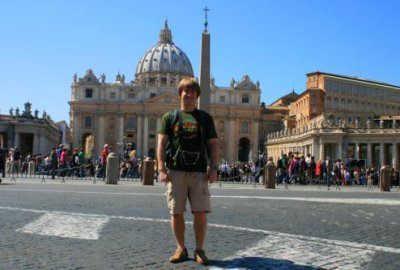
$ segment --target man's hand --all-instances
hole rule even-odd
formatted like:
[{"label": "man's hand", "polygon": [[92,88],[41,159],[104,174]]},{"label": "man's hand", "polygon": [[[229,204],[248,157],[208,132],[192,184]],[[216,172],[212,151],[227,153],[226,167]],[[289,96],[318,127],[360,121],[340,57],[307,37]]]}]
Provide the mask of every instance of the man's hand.
[{"label": "man's hand", "polygon": [[213,183],[217,181],[217,170],[212,168],[211,168],[209,172],[208,179],[209,183]]},{"label": "man's hand", "polygon": [[166,170],[163,170],[159,172],[159,180],[162,182],[168,182],[170,181],[170,177],[167,172]]}]

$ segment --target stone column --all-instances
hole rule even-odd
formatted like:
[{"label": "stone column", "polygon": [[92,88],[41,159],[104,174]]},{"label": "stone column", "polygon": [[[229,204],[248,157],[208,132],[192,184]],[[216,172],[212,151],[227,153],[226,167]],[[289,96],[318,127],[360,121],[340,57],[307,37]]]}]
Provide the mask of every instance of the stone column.
[{"label": "stone column", "polygon": [[[253,153],[258,156],[257,157],[258,159],[259,142],[258,132],[259,128],[259,123],[258,121],[254,121],[253,125],[252,123],[253,142]],[[251,121],[250,122],[251,124]]]},{"label": "stone column", "polygon": [[137,127],[137,143],[136,141],[137,149],[137,153],[138,157],[141,157],[143,152],[142,149],[143,149],[142,138],[143,134],[142,133],[142,122],[143,116],[142,114],[138,114]]},{"label": "stone column", "polygon": [[338,145],[337,152],[337,158],[341,159],[342,161],[343,159],[343,144],[340,140],[337,145]]},{"label": "stone column", "polygon": [[320,138],[319,145],[319,157],[321,160],[325,160],[324,147],[324,143],[322,139],[323,138]]},{"label": "stone column", "polygon": [[[236,157],[233,152],[234,150],[234,137],[232,133],[234,133],[235,129],[235,119],[232,117],[230,117],[228,121],[229,121],[229,126],[228,130],[232,132],[230,136],[228,136],[228,143],[227,148],[228,152],[227,161],[230,163],[237,158],[234,157]],[[229,134],[228,132],[227,134]]]},{"label": "stone column", "polygon": [[19,139],[20,135],[19,132],[15,131],[14,136],[14,141],[12,146],[10,146],[14,148],[17,147],[20,149],[19,143],[20,137]]},{"label": "stone column", "polygon": [[81,139],[80,137],[82,136],[81,132],[80,123],[82,123],[83,122],[81,118],[81,114],[76,112],[75,112],[73,116],[73,143],[72,141],[73,146],[78,146]]},{"label": "stone column", "polygon": [[311,155],[315,157],[316,161],[320,158],[319,157],[320,151],[319,153],[320,147],[319,142],[317,138],[314,138],[313,140],[313,144],[312,151]]},{"label": "stone column", "polygon": [[[98,118],[98,128],[99,126],[97,133],[97,142],[96,149],[97,147],[96,155],[99,155],[101,152],[105,143],[105,135],[104,137],[105,131],[105,126],[104,112],[100,112]],[[108,141],[107,143],[109,143]]]},{"label": "stone column", "polygon": [[398,158],[397,143],[393,143],[392,148],[392,167],[396,168],[398,165]]},{"label": "stone column", "polygon": [[124,133],[124,115],[123,113],[119,113],[119,126],[118,139],[117,143],[119,142],[121,143],[122,141],[122,145],[118,145],[118,156],[124,158],[124,150],[125,146]]},{"label": "stone column", "polygon": [[385,165],[386,165],[387,161],[385,159],[384,143],[380,143],[380,166]]},{"label": "stone column", "polygon": [[41,153],[40,144],[40,135],[36,133],[34,133],[33,136],[33,143],[32,154],[34,154]]},{"label": "stone column", "polygon": [[39,135],[39,150],[40,152],[38,153],[42,153],[43,158],[44,156],[45,155],[50,152],[50,149],[46,149],[46,140],[44,135]]},{"label": "stone column", "polygon": [[124,139],[124,115],[125,114],[121,113],[119,115],[119,128],[118,139],[121,143]]},{"label": "stone column", "polygon": [[372,145],[373,144],[369,143],[367,145],[367,159],[366,166],[372,165],[373,161],[372,163]]},{"label": "stone column", "polygon": [[149,128],[149,120],[147,115],[145,115],[144,118],[144,123],[143,140],[143,155],[148,155],[148,146]]},{"label": "stone column", "polygon": [[359,158],[360,145],[357,141],[355,144],[355,153],[354,158],[358,160]]}]

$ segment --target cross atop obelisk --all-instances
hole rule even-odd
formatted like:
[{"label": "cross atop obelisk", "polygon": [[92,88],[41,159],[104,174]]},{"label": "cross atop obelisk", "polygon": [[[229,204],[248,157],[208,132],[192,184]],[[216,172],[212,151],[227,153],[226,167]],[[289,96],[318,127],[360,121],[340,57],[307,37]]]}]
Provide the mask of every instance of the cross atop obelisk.
[{"label": "cross atop obelisk", "polygon": [[207,32],[208,20],[207,14],[210,9],[207,8],[207,6],[203,9],[205,12],[205,20],[204,24],[205,28],[205,32]]}]

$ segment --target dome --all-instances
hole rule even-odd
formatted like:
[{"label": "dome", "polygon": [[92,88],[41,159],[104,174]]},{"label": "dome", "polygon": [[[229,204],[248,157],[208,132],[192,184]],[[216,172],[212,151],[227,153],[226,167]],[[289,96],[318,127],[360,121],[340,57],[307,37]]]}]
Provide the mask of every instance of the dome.
[{"label": "dome", "polygon": [[166,20],[164,28],[160,32],[158,44],[147,51],[141,59],[136,69],[136,82],[142,82],[147,81],[147,83],[156,82],[158,77],[165,77],[167,74],[171,77],[193,76],[193,71],[191,63],[186,54],[172,42],[172,35]]}]

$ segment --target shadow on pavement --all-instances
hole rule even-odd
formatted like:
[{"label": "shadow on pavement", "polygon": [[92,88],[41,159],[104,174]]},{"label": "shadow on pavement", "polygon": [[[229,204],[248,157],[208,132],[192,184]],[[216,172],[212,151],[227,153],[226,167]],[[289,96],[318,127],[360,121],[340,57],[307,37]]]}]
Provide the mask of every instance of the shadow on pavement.
[{"label": "shadow on pavement", "polygon": [[261,257],[240,257],[242,258],[237,258],[230,260],[211,260],[209,265],[212,270],[214,266],[215,267],[225,269],[243,269],[247,270],[264,269],[289,269],[310,270],[321,270],[325,268],[318,268],[316,267],[299,265],[291,261],[285,260],[280,260]]}]

